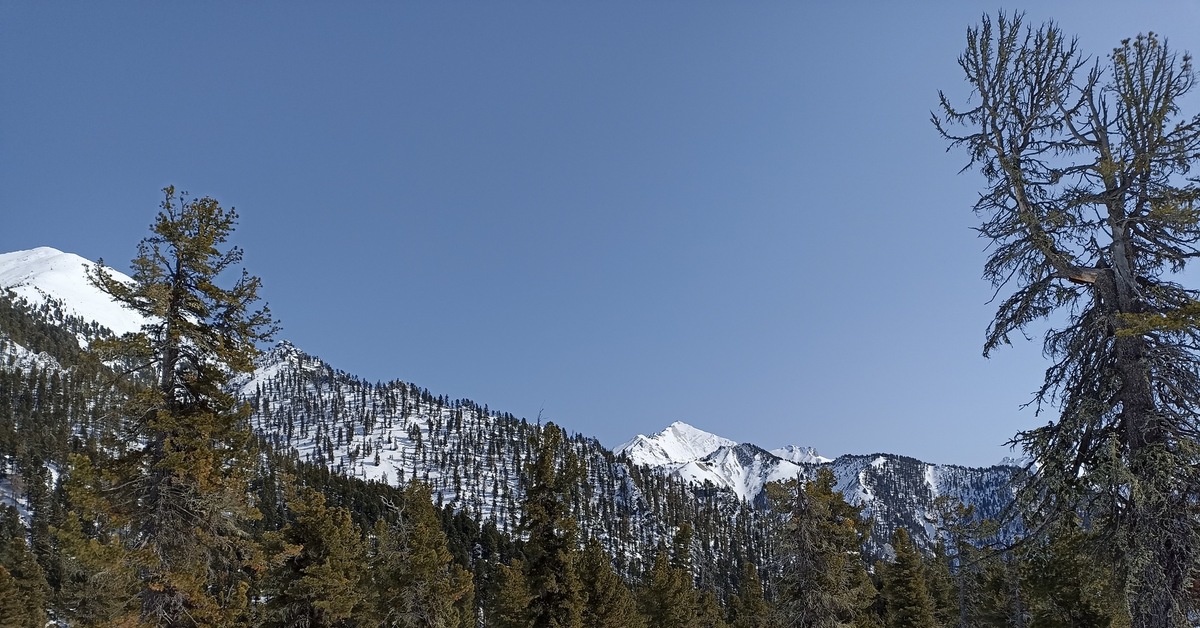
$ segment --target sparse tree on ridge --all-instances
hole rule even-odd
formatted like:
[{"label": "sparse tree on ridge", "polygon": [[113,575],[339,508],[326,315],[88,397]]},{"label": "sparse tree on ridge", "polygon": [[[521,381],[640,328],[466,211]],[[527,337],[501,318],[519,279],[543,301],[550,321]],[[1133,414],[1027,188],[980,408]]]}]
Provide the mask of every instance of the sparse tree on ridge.
[{"label": "sparse tree on ridge", "polygon": [[933,122],[951,146],[963,148],[988,182],[974,208],[982,221],[978,233],[990,243],[985,275],[998,289],[1011,291],[1002,301],[984,344],[985,355],[1042,319],[1063,314],[1066,322],[1045,334],[1045,352],[1052,360],[1035,404],[1059,409],[1059,418],[1048,425],[1019,433],[1015,439],[1037,464],[1022,495],[1030,507],[1046,518],[1085,508],[1112,546],[1135,628],[1188,625],[1191,572],[1200,557],[1200,524],[1194,509],[1200,494],[1200,359],[1200,328],[1187,322],[1197,307],[1197,292],[1177,284],[1177,273],[1200,254],[1200,190],[1190,172],[1200,159],[1200,117],[1183,115],[1182,104],[1196,82],[1191,60],[1154,33],[1125,40],[1102,61],[1088,60],[1054,22],[1026,29],[1020,16],[999,15],[967,30],[967,47],[958,60],[973,91],[965,108],[944,94]]}]

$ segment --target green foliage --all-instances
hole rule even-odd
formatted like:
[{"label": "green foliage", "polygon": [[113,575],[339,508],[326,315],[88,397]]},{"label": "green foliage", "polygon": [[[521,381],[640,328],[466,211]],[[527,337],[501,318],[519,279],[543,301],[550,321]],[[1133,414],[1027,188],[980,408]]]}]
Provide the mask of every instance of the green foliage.
[{"label": "green foliage", "polygon": [[1075,517],[1065,517],[1053,524],[1046,537],[1025,548],[1021,570],[1026,592],[1026,605],[1031,618],[1030,625],[1040,628],[1066,628],[1080,626],[1103,628],[1128,625],[1128,619],[1118,584],[1111,570],[1105,568],[1110,561],[1096,559],[1096,535],[1083,530]]},{"label": "green foliage", "polygon": [[282,627],[295,626],[330,627],[364,624],[370,609],[366,546],[346,509],[326,507],[324,496],[308,487],[292,490],[287,502],[292,521],[279,532],[266,535],[269,569],[266,584],[266,602],[261,625]]},{"label": "green foliage", "polygon": [[497,590],[493,600],[490,622],[498,628],[526,628],[530,626],[529,605],[533,598],[524,575],[525,566],[520,559],[514,559],[510,565],[499,565],[496,570]]},{"label": "green foliage", "polygon": [[97,471],[84,456],[77,456],[71,467],[70,481],[74,509],[61,527],[56,527],[53,532],[61,570],[59,590],[54,599],[60,617],[83,626],[122,626],[136,622],[140,612],[139,594],[142,589],[138,575],[139,563],[143,561],[144,552],[135,551],[121,543],[121,535],[126,529],[127,519],[114,518],[106,503],[87,489],[100,484],[94,478]]},{"label": "green foliage", "polygon": [[938,625],[934,618],[934,602],[927,589],[925,568],[921,555],[915,546],[904,528],[898,528],[892,539],[892,545],[896,553],[894,562],[886,566],[882,575],[883,585],[883,595],[885,602],[888,628],[932,628]]},{"label": "green foliage", "polygon": [[[530,484],[524,500],[524,518],[520,528],[528,537],[524,547],[523,575],[530,597],[528,609],[529,625],[534,628],[575,628],[582,625],[583,591],[576,567],[576,524],[569,514],[569,497],[577,483],[577,463],[572,452],[564,447],[563,431],[551,422],[543,428],[531,472]],[[562,473],[556,469],[556,457],[564,456]]]},{"label": "green foliage", "polygon": [[695,625],[699,620],[698,593],[693,586],[691,574],[680,567],[674,565],[665,547],[660,547],[656,553],[652,568],[642,588],[640,599],[642,613],[646,618],[648,625],[657,628],[687,628]]},{"label": "green foliage", "polygon": [[744,561],[742,566],[741,575],[737,588],[737,594],[730,599],[731,628],[775,628],[780,625],[776,620],[772,609],[765,599],[763,587],[756,567],[750,561]]},{"label": "green foliage", "polygon": [[644,628],[646,624],[637,607],[636,600],[632,592],[616,573],[611,564],[611,559],[596,539],[591,539],[581,553],[579,561],[579,574],[583,589],[584,605],[582,618],[583,624],[589,628]]},{"label": "green foliage", "polygon": [[797,626],[822,628],[853,624],[873,602],[873,592],[861,556],[862,546],[870,527],[861,517],[861,509],[848,504],[840,492],[834,491],[835,479],[830,469],[821,468],[813,480],[802,486],[795,480],[771,488],[775,509],[787,514],[779,532],[781,574],[778,581],[776,607],[781,620]]},{"label": "green foliage", "polygon": [[249,578],[257,558],[247,533],[247,522],[257,516],[248,499],[247,484],[254,449],[247,423],[248,409],[225,390],[231,373],[250,371],[258,342],[269,338],[276,328],[266,308],[254,309],[260,281],[243,271],[228,289],[217,285],[242,259],[237,247],[221,250],[236,221],[236,214],[209,198],[179,199],[169,186],[150,235],[139,244],[130,285],[117,280],[101,265],[88,275],[92,283],[122,305],[148,318],[142,331],[116,339],[98,340],[91,345],[99,358],[128,364],[132,384],[149,383],[153,385],[130,389],[128,400],[120,409],[128,442],[138,443],[104,464],[114,491],[95,491],[109,502],[88,515],[128,520],[130,529],[117,540],[139,550],[142,617],[149,623],[178,626],[233,622],[247,613]]},{"label": "green foliage", "polygon": [[[26,541],[24,528],[15,509],[5,505],[0,514],[0,572],[0,616],[0,625],[16,628],[40,628],[46,624],[46,611],[49,594],[44,572],[37,562]],[[20,604],[13,603],[20,599]]]},{"label": "green foliage", "polygon": [[376,598],[376,613],[383,626],[410,628],[445,628],[473,625],[473,585],[470,573],[453,561],[437,511],[433,507],[428,486],[417,481],[408,485],[392,522],[379,521],[375,527],[375,547],[370,560],[371,576]]}]

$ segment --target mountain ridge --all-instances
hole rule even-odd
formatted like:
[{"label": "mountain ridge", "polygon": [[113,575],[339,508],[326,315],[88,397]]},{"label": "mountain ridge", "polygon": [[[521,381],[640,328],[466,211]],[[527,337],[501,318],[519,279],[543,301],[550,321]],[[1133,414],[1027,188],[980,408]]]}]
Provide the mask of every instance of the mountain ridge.
[{"label": "mountain ridge", "polygon": [[[589,535],[600,539],[613,555],[631,554],[669,538],[673,527],[695,518],[725,519],[730,526],[744,526],[767,506],[762,486],[775,480],[811,479],[821,467],[831,468],[848,501],[861,505],[874,522],[874,551],[882,552],[896,525],[911,528],[920,546],[932,547],[936,533],[928,522],[936,516],[934,500],[944,493],[977,505],[983,517],[994,515],[1012,499],[1007,482],[1016,471],[1008,467],[972,468],[931,464],[892,454],[822,457],[814,449],[792,445],[771,452],[753,443],[739,443],[678,421],[653,436],[638,435],[612,451],[577,433],[569,445],[584,465],[586,480],[573,507]],[[234,379],[235,392],[251,404],[253,428],[276,447],[345,475],[394,484],[417,478],[430,483],[438,503],[449,504],[509,532],[517,531],[524,488],[524,465],[540,427],[468,400],[451,400],[402,381],[369,383],[335,368],[284,340],[262,352],[254,372]],[[0,287],[44,303],[58,301],[80,316],[94,315],[89,311],[105,295],[86,281],[87,259],[46,247],[0,255]],[[135,329],[141,325],[126,314],[116,322]],[[698,547],[707,541],[719,547],[720,539],[697,539]],[[107,309],[94,317],[110,319]],[[68,303],[55,295],[77,299]]]}]

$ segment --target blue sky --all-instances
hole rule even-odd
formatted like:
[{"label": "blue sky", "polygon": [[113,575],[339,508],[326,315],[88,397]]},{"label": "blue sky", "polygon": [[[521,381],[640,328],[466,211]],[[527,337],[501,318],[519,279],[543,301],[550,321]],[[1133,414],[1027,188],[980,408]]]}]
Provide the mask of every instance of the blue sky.
[{"label": "blue sky", "polygon": [[[941,88],[961,102],[968,92],[956,65],[966,27],[995,5],[965,2],[911,3],[538,2],[506,3],[42,3],[0,3],[0,252],[50,245],[123,268],[146,232],[165,184],[216,198],[242,214],[236,239],[290,341],[336,366],[371,380],[399,379],[531,418],[541,415],[612,445],[678,421],[770,448],[792,443],[813,446],[824,454],[894,452],[937,462],[985,465],[1009,454],[1002,445],[1016,430],[1048,421],[1020,408],[1041,382],[1040,340],[980,357],[992,290],[980,277],[985,254],[970,207],[983,182],[936,135],[927,119]],[[1055,19],[1091,53],[1104,54],[1122,38],[1153,29],[1181,49],[1200,50],[1198,3],[1048,3],[1029,10],[1028,20]]]}]

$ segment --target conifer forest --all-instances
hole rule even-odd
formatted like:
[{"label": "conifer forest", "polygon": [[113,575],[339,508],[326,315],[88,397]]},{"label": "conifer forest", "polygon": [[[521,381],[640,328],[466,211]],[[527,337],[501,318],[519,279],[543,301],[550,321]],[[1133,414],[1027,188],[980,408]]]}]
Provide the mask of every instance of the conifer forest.
[{"label": "conifer forest", "polygon": [[976,198],[963,200],[988,246],[984,277],[997,290],[995,317],[986,327],[985,355],[1040,334],[1050,364],[1032,401],[1050,421],[1012,436],[1025,462],[982,469],[932,465],[891,453],[791,461],[748,444],[725,447],[722,459],[741,468],[787,468],[786,478],[763,472],[737,489],[675,475],[540,417],[521,417],[470,399],[452,399],[406,381],[367,382],[293,346],[259,296],[263,280],[243,268],[235,211],[211,197],[192,197],[167,187],[147,234],[130,234],[131,265],[94,263],[78,282],[135,316],[141,331],[118,334],[54,297],[32,299],[0,286],[0,627],[60,626],[215,626],[476,628],[986,628],[1183,628],[1200,624],[1200,295],[1180,275],[1200,253],[1200,127],[1191,57],[1155,33],[1132,36],[1104,54],[1085,50],[1055,23],[1028,24],[1020,14],[998,13],[970,27],[958,61],[971,98],[943,95],[933,105],[930,130],[984,182]]}]

